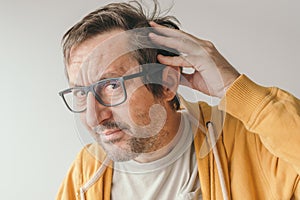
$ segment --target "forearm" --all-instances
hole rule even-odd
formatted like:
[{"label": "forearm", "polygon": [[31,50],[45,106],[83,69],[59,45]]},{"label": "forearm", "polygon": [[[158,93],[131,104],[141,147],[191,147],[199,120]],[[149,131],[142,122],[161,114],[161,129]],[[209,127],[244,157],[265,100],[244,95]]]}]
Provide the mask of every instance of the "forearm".
[{"label": "forearm", "polygon": [[245,76],[241,75],[228,90],[225,95],[220,104],[220,108],[235,117],[242,121],[246,128],[250,131],[259,135],[266,148],[274,155],[290,163],[294,166],[298,173],[300,173],[300,156],[299,152],[300,148],[300,101],[288,93],[277,88],[270,88],[262,87],[254,83]]}]

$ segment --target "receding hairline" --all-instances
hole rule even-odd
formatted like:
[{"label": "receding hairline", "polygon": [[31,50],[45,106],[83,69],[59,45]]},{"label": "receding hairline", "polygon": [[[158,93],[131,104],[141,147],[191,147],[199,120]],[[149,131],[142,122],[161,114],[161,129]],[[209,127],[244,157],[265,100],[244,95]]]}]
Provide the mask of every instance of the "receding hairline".
[{"label": "receding hairline", "polygon": [[135,28],[148,27],[152,27],[149,25],[149,21],[156,21],[157,23],[161,22],[167,26],[169,25],[177,27],[176,23],[180,24],[176,18],[172,16],[158,16],[162,14],[160,8],[158,0],[153,0],[153,9],[151,13],[143,8],[140,1],[132,0],[128,2],[111,3],[97,9],[87,15],[72,27],[64,34],[61,42],[63,46],[63,52],[65,64],[67,64],[69,60],[69,55],[70,49],[74,46],[76,46],[95,35],[117,28],[125,30],[130,30]]},{"label": "receding hairline", "polygon": [[[71,56],[72,52],[82,45],[82,44],[100,36],[105,34],[109,34],[112,33],[111,37],[109,36],[101,42],[97,43],[94,44],[96,45],[92,48],[95,49],[104,42],[115,37],[116,35],[121,34],[127,30],[120,28],[116,27],[114,28],[108,29],[104,31],[94,35],[90,35],[90,36],[86,38],[81,41],[75,43],[69,47],[66,53],[65,62],[65,63],[67,67],[70,63],[72,57]],[[91,50],[90,54],[92,52]]]}]

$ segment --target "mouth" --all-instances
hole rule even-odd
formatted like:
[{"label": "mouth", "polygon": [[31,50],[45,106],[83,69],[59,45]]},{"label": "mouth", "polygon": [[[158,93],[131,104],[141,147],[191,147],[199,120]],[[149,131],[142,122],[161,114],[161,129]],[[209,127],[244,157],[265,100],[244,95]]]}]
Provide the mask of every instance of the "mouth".
[{"label": "mouth", "polygon": [[123,129],[108,129],[103,131],[99,133],[96,134],[99,134],[102,139],[103,142],[108,143],[115,143],[120,142],[125,135],[125,133],[121,130]]}]

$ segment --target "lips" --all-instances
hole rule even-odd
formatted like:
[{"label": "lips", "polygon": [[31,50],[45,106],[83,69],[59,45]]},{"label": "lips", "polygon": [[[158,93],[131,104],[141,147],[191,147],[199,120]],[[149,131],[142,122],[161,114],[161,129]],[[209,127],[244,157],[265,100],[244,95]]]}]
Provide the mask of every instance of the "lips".
[{"label": "lips", "polygon": [[121,129],[110,129],[108,130],[102,131],[101,135],[102,134],[106,136],[113,134],[117,132],[121,131]]},{"label": "lips", "polygon": [[111,130],[111,129],[109,130],[105,130],[100,133],[101,137],[104,143],[105,142],[114,142],[122,140],[120,139],[126,134],[120,129],[115,129]]}]

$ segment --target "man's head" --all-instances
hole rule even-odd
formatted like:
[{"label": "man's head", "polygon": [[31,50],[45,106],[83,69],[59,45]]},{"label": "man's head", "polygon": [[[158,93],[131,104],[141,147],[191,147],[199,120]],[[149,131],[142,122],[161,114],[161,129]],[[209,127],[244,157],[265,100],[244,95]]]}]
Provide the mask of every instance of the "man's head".
[{"label": "man's head", "polygon": [[[159,24],[170,27],[175,29],[179,29],[176,23],[177,21],[173,16],[157,17],[159,8],[157,4],[154,0],[154,9],[152,15],[147,17],[143,10],[142,6],[138,2],[132,1],[132,3],[112,3],[94,11],[89,14],[67,31],[63,37],[63,53],[66,66],[68,66],[70,59],[70,50],[85,41],[97,35],[117,29],[123,30],[125,31],[139,28],[150,27],[149,22],[154,21]],[[161,49],[145,48],[140,48],[134,54],[134,56],[141,65],[147,63],[157,63],[157,54],[160,53],[166,55],[171,55],[175,54]],[[162,94],[162,86],[158,84],[150,84],[146,86],[152,91],[155,96],[160,97]],[[179,100],[175,97],[170,103],[174,109],[179,109]],[[146,66],[143,70],[148,70]]]},{"label": "man's head", "polygon": [[[150,73],[155,68],[162,68],[147,64],[157,63],[157,54],[160,53],[167,55],[172,55],[172,53],[162,50],[151,48],[136,48],[141,44],[142,47],[145,39],[137,37],[133,41],[133,37],[126,35],[127,31],[140,28],[150,27],[149,21],[153,21],[174,28],[178,29],[173,17],[166,17],[160,18],[156,17],[156,6],[151,17],[146,17],[140,4],[134,1],[134,4],[122,3],[116,3],[110,4],[89,14],[67,31],[63,38],[63,49],[67,75],[71,86],[86,86],[93,85],[85,100],[82,104],[86,106],[82,115],[82,119],[97,140],[114,160],[128,160],[134,158],[140,153],[146,153],[161,148],[162,145],[167,142],[170,129],[175,129],[175,127],[170,127],[174,120],[179,118],[170,119],[170,113],[175,112],[179,107],[179,103],[174,91],[162,85],[163,82],[169,80],[178,81],[178,76],[171,70],[166,70],[162,73]],[[111,100],[117,96],[116,92],[119,87],[121,92],[126,91],[127,100],[120,105],[110,107],[103,104],[101,95],[94,96],[99,93],[94,91],[105,90],[113,94],[110,100],[116,102],[120,99]],[[95,84],[104,79],[122,77],[132,74],[138,74],[143,72],[140,77],[136,77],[126,81],[119,79],[116,85],[116,80],[103,81],[106,84]],[[133,43],[136,46],[133,51],[128,51]],[[146,31],[144,37],[148,36]]]}]

